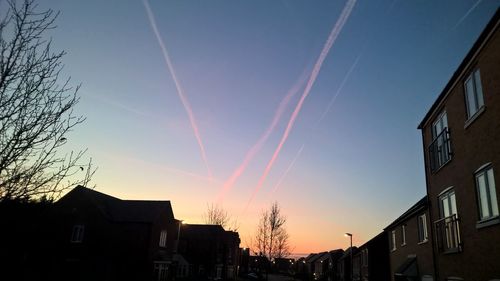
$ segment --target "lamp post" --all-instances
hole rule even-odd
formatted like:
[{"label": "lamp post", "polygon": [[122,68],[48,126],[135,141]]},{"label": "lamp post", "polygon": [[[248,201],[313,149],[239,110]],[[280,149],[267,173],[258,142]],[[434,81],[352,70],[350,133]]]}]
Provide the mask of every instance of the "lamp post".
[{"label": "lamp post", "polygon": [[350,233],[345,233],[345,236],[350,238],[350,254],[351,262],[350,260],[351,274],[351,281],[353,280],[353,257],[352,240],[352,236],[354,236]]}]

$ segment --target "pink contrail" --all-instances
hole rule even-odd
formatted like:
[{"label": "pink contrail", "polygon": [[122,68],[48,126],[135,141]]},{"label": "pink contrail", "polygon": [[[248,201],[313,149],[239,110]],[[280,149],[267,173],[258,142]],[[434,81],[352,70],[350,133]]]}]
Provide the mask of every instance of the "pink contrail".
[{"label": "pink contrail", "polygon": [[318,122],[318,124],[323,120],[326,115],[331,109],[338,96],[342,90],[345,84],[349,78],[352,72],[355,68],[358,63],[360,58],[361,58],[361,54],[359,54],[352,65],[351,66],[343,79],[339,87],[334,95],[330,101],[326,109],[322,114]]},{"label": "pink contrail", "polygon": [[261,188],[281,150],[292,128],[305,99],[308,95],[318,75],[322,65],[331,48],[342,29],[356,3],[356,0],[348,0],[344,7],[340,16],[333,28],[315,64],[303,93],[289,121],[285,131],[272,157],[268,163],[252,195],[245,208],[246,210],[254,198],[256,194]]},{"label": "pink contrail", "polygon": [[209,167],[207,158],[205,150],[199,131],[191,106],[185,95],[179,82],[168,52],[161,36],[158,30],[154,16],[149,5],[148,0],[143,0],[147,15],[151,26],[162,51],[163,57],[171,75],[176,87],[178,95],[188,115],[190,122],[192,128],[196,139],[200,148],[202,158],[207,169],[209,178],[212,178],[212,173]]},{"label": "pink contrail", "polygon": [[304,148],[305,145],[303,144],[294,157],[292,161],[289,165],[285,171],[282,175],[278,182],[274,187],[271,192],[273,195],[282,183],[285,178],[294,165],[301,153]]},{"label": "pink contrail", "polygon": [[250,162],[261,148],[270,135],[274,130],[286,107],[290,100],[300,89],[305,81],[306,77],[306,72],[304,71],[300,77],[293,86],[287,93],[281,101],[277,109],[271,122],[266,130],[262,136],[258,140],[250,149],[246,154],[244,159],[242,163],[235,169],[230,177],[226,180],[224,184],[221,192],[218,197],[218,201],[222,201],[225,195],[232,187],[236,181],[243,173]]}]

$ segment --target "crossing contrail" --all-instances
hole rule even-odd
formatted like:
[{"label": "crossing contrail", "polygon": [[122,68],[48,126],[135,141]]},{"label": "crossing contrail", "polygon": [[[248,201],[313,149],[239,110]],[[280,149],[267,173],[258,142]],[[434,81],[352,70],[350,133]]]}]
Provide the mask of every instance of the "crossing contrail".
[{"label": "crossing contrail", "polygon": [[360,58],[361,58],[361,54],[359,54],[353,63],[344,77],[339,87],[330,101],[326,109],[322,114],[318,122],[319,123],[323,120],[329,111],[330,111],[338,96],[342,90],[345,84],[349,78],[352,72],[355,68],[358,63]]},{"label": "crossing contrail", "polygon": [[194,134],[199,146],[201,153],[201,155],[207,170],[209,179],[213,177],[211,170],[209,166],[204,146],[202,141],[194,114],[190,104],[185,95],[180,84],[175,71],[169,55],[163,40],[157,27],[155,18],[153,13],[149,5],[148,0],[143,0],[147,15],[152,29],[155,35],[159,45],[165,62],[171,75],[176,87],[178,95],[183,105],[185,110],[188,115],[191,126]]},{"label": "crossing contrail", "polygon": [[479,0],[464,14],[454,26],[452,29],[453,30],[455,30],[469,15],[482,1],[483,0]]},{"label": "crossing contrail", "polygon": [[298,151],[294,157],[292,161],[287,168],[280,178],[279,180],[272,190],[272,194],[274,194],[288,174],[294,165],[296,161],[299,157],[303,150],[305,145],[303,144]]},{"label": "crossing contrail", "polygon": [[268,175],[283,146],[287,139],[305,99],[308,95],[318,75],[322,65],[332,46],[336,40],[354,7],[356,0],[348,0],[339,18],[332,29],[326,42],[314,66],[302,95],[297,105],[294,110],[279,144],[278,145],[272,157],[268,163],[253,192],[244,210],[246,210],[253,200],[258,191],[260,190]]},{"label": "crossing contrail", "polygon": [[306,72],[304,71],[300,78],[297,80],[293,86],[287,93],[281,101],[277,109],[271,122],[262,136],[258,140],[250,149],[246,154],[244,159],[242,163],[233,171],[232,175],[228,178],[224,184],[221,192],[218,197],[218,201],[222,201],[225,195],[232,187],[236,181],[243,173],[250,162],[261,148],[266,141],[274,130],[292,97],[297,93],[298,93],[306,79]]}]

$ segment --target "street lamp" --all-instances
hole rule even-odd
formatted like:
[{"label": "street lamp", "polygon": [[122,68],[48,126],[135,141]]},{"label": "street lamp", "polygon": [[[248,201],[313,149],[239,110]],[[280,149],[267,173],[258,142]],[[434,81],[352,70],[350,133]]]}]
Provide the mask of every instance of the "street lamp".
[{"label": "street lamp", "polygon": [[345,233],[345,237],[349,237],[350,239],[350,253],[351,263],[350,261],[351,269],[351,281],[353,280],[353,257],[352,240],[352,236],[354,236],[350,233]]}]

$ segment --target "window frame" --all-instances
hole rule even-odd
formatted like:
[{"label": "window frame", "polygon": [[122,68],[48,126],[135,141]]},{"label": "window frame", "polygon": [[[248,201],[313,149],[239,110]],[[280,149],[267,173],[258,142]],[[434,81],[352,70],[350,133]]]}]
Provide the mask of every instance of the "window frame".
[{"label": "window frame", "polygon": [[164,247],[162,248],[166,247],[167,235],[167,231],[166,229],[162,229],[160,232],[159,244],[158,242],[159,247]]},{"label": "window frame", "polygon": [[[491,163],[487,163],[478,169],[474,174],[475,185],[476,191],[478,211],[478,216],[479,222],[488,221],[499,217],[498,198],[497,198],[495,181],[494,176],[494,171]],[[480,182],[479,177],[484,176],[484,189],[486,197],[486,201],[489,216],[483,216],[483,202],[482,200]],[[493,182],[491,184],[490,181],[492,178]],[[491,178],[490,180],[490,176],[489,172],[491,172]],[[496,214],[494,213],[496,208]]]},{"label": "window frame", "polygon": [[[468,76],[465,78],[463,83],[464,91],[465,104],[467,117],[466,119],[467,121],[474,118],[481,110],[484,106],[484,93],[482,89],[481,74],[479,68],[475,68],[469,72]],[[469,98],[469,91],[468,87],[470,81],[471,83],[472,89],[472,96],[474,100],[471,102]]]},{"label": "window frame", "polygon": [[418,238],[418,243],[424,243],[428,241],[428,233],[427,220],[427,216],[425,212],[417,217]]},{"label": "window frame", "polygon": [[406,224],[402,224],[401,227],[401,246],[405,246],[407,244],[406,241]]},{"label": "window frame", "polygon": [[[453,186],[448,188],[441,192],[438,196],[440,216],[440,218],[443,218],[448,217],[454,214],[456,214],[458,218],[458,210],[456,202],[456,196],[455,191]],[[447,206],[449,214],[445,217],[445,212],[443,204],[443,198],[447,198]],[[453,194],[454,207],[454,211],[453,208],[453,204],[451,204],[451,198]]]},{"label": "window frame", "polygon": [[391,241],[390,239],[391,252],[395,251],[397,250],[396,241],[396,230],[392,230],[391,233]]},{"label": "window frame", "polygon": [[430,172],[434,173],[439,170],[449,162],[453,159],[453,153],[451,145],[451,136],[449,127],[448,123],[447,112],[444,108],[437,116],[431,124],[431,141],[427,148],[428,152]]},{"label": "window frame", "polygon": [[83,224],[76,224],[74,225],[73,226],[70,241],[72,243],[83,243],[84,236],[85,232],[85,225]]}]

